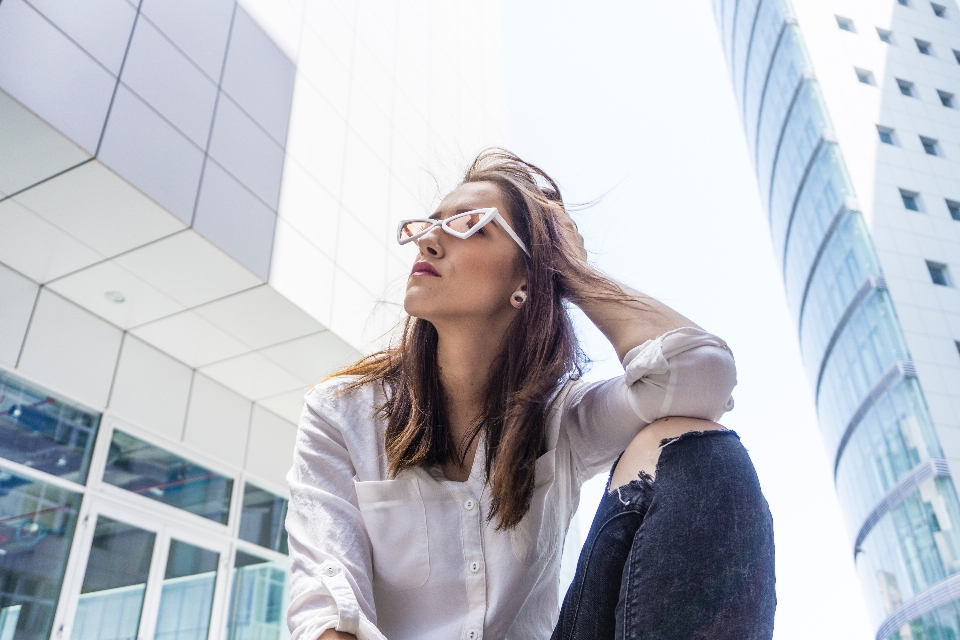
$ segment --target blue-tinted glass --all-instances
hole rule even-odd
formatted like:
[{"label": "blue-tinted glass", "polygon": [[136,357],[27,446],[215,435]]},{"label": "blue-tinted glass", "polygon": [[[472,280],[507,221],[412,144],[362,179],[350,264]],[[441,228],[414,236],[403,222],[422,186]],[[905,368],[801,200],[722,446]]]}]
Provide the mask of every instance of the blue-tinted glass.
[{"label": "blue-tinted glass", "polygon": [[931,48],[930,43],[916,39],[915,40],[918,50],[922,54],[927,55],[931,55]]},{"label": "blue-tinted glass", "polygon": [[735,93],[738,103],[742,107],[744,75],[746,71],[746,60],[758,7],[760,0],[739,0],[735,22],[732,61],[732,73]]},{"label": "blue-tinted glass", "polygon": [[921,137],[921,143],[925,152],[929,155],[933,155],[935,156],[939,155],[936,141],[926,138]]},{"label": "blue-tinted glass", "polygon": [[912,194],[905,192],[901,191],[901,197],[905,208],[914,211],[919,211],[919,204],[916,196]]},{"label": "blue-tinted glass", "polygon": [[4,639],[29,640],[45,640],[50,637],[55,610],[74,533],[82,495],[41,482],[0,470],[0,634]]},{"label": "blue-tinted glass", "polygon": [[817,402],[820,426],[829,452],[836,452],[841,438],[855,411],[878,381],[897,360],[907,358],[907,352],[892,310],[892,304],[886,291],[876,289],[852,315],[842,331],[828,357],[820,384]]},{"label": "blue-tinted glass", "polygon": [[773,238],[782,242],[792,213],[796,195],[807,173],[807,169],[813,158],[813,154],[827,125],[826,112],[821,102],[818,84],[812,82],[804,84],[790,113],[774,163],[773,174],[770,190],[769,209]]},{"label": "blue-tinted glass", "polygon": [[878,134],[882,143],[893,145],[894,143],[891,130],[887,129],[878,129]]},{"label": "blue-tinted glass", "polygon": [[765,203],[768,195],[773,159],[784,128],[784,122],[795,95],[804,70],[807,68],[806,57],[801,45],[799,31],[796,26],[789,26],[774,57],[766,91],[761,109],[756,155],[756,171]]},{"label": "blue-tinted glass", "polygon": [[155,640],[206,640],[208,635],[219,553],[176,540],[171,540],[161,595],[158,617],[154,634]]},{"label": "blue-tinted glass", "polygon": [[892,388],[879,399],[858,425],[845,448],[837,469],[836,486],[851,536],[856,536],[867,516],[894,485],[920,463],[930,458],[942,456],[916,379],[906,378]]},{"label": "blue-tinted glass", "polygon": [[103,480],[108,483],[223,524],[227,523],[233,480],[120,431],[114,431]]},{"label": "blue-tinted glass", "polygon": [[779,259],[783,259],[783,251],[786,250],[784,279],[788,302],[795,315],[799,313],[801,299],[810,269],[827,230],[840,210],[846,197],[852,193],[838,146],[831,143],[823,145],[805,180],[794,211],[789,233],[788,243],[785,249],[780,238],[774,237],[774,247]]},{"label": "blue-tinted glass", "polygon": [[283,614],[287,606],[288,594],[288,585],[286,568],[276,563],[239,551],[236,556],[227,629],[227,640],[278,640],[284,636],[285,626]]},{"label": "blue-tinted glass", "polygon": [[824,352],[837,324],[858,291],[867,281],[869,275],[879,274],[879,268],[870,247],[869,239],[859,212],[853,212],[845,216],[829,240],[818,262],[811,280],[801,319],[800,338],[804,363],[809,380],[815,380],[820,368]]},{"label": "blue-tinted glass", "polygon": [[931,3],[931,7],[934,13],[938,17],[945,18],[947,10],[945,6],[933,3]]},{"label": "blue-tinted glass", "polygon": [[79,483],[85,483],[92,451],[101,415],[66,402],[29,383],[0,370],[0,457]]},{"label": "blue-tinted glass", "polygon": [[891,36],[891,32],[887,31],[877,28],[878,35],[881,41],[888,43],[891,43],[892,38]]},{"label": "blue-tinted glass", "polygon": [[283,553],[287,553],[287,535],[284,525],[288,503],[286,499],[247,483],[244,489],[244,495],[239,534],[240,539]]},{"label": "blue-tinted glass", "polygon": [[752,153],[755,148],[755,138],[757,127],[758,112],[773,54],[783,27],[786,9],[781,0],[764,0],[759,8],[748,58],[745,80],[744,115],[743,119],[748,142],[748,148]]},{"label": "blue-tinted glass", "polygon": [[947,638],[952,640],[960,637],[960,599],[957,599],[915,618],[892,634],[882,640],[911,640],[931,638]]},{"label": "blue-tinted glass", "polygon": [[934,284],[945,286],[948,286],[948,281],[946,275],[946,269],[944,266],[931,263],[927,263],[929,273]]},{"label": "blue-tinted glass", "polygon": [[733,34],[734,20],[734,15],[737,10],[738,0],[727,0],[723,4],[722,10],[721,31],[723,35],[722,39],[726,55],[729,58],[731,51],[731,43]]},{"label": "blue-tinted glass", "polygon": [[901,93],[906,96],[914,96],[912,83],[901,80],[897,80],[898,87]]},{"label": "blue-tinted glass", "polygon": [[71,635],[71,640],[128,640],[137,637],[146,584],[153,554],[155,534],[100,515],[97,522]]},{"label": "blue-tinted glass", "polygon": [[948,211],[952,219],[960,221],[960,203],[948,200],[946,202],[948,209]]},{"label": "blue-tinted glass", "polygon": [[871,531],[861,545],[862,553],[858,554],[857,563],[863,584],[874,588],[867,589],[868,603],[873,610],[875,620],[881,620],[902,604],[931,586],[960,570],[960,508],[951,478],[939,477],[927,481],[884,516]]}]

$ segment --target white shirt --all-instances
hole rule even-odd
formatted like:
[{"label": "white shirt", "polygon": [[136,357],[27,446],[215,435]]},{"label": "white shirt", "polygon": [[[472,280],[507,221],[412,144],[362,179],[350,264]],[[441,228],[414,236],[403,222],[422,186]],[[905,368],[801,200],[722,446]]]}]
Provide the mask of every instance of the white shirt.
[{"label": "white shirt", "polygon": [[733,355],[723,340],[702,330],[682,327],[630,350],[623,360],[625,375],[602,382],[569,381],[560,388],[548,414],[548,451],[536,461],[535,487],[529,512],[515,529],[496,532],[496,521],[487,522],[490,493],[484,482],[484,447],[481,441],[467,482],[448,481],[438,469],[416,468],[390,478],[384,449],[386,421],[373,413],[384,402],[380,385],[374,384],[337,394],[353,378],[337,378],[314,387],[306,395],[297,438],[293,467],[287,477],[292,495],[286,522],[291,563],[291,599],[287,617],[293,640],[316,640],[325,629],[336,628],[365,640],[477,640],[481,638],[531,640],[550,638],[558,613],[558,575],[562,545],[569,522],[578,505],[581,483],[607,469],[642,427],[661,417],[675,415],[717,420],[734,406],[731,392],[737,381]]}]

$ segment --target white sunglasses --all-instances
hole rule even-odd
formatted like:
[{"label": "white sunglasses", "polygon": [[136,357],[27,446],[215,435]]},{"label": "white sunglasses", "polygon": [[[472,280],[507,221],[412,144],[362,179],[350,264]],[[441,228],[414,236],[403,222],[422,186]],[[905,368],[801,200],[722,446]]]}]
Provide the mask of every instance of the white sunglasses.
[{"label": "white sunglasses", "polygon": [[443,219],[424,218],[404,220],[399,223],[397,239],[399,244],[403,245],[421,237],[438,225],[447,233],[461,239],[467,239],[496,218],[507,233],[519,246],[528,257],[532,256],[521,239],[512,229],[494,206],[465,212]]}]

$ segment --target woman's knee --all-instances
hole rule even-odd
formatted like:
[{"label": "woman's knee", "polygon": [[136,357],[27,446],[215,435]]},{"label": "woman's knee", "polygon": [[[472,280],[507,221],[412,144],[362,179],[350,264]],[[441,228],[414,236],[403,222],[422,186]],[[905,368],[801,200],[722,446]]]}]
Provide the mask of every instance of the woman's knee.
[{"label": "woman's knee", "polygon": [[699,432],[725,430],[722,425],[708,420],[684,417],[665,417],[657,420],[643,428],[627,447],[617,464],[610,481],[610,491],[637,479],[643,473],[655,479],[657,465],[660,455],[662,441],[677,438],[689,432]]}]

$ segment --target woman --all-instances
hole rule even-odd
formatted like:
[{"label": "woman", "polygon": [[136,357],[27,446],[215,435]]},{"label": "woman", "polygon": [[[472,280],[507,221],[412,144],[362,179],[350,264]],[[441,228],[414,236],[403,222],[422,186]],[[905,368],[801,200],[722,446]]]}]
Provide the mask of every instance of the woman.
[{"label": "woman", "polygon": [[[662,303],[607,278],[588,266],[581,236],[565,210],[556,185],[542,170],[501,149],[482,152],[430,219],[401,222],[398,241],[417,243],[419,253],[408,280],[404,306],[408,316],[399,343],[323,381],[307,393],[289,482],[292,496],[287,521],[292,571],[288,621],[294,640],[347,638],[441,640],[610,638],[748,640],[771,637],[774,609],[772,524],[751,463],[735,434],[713,422],[731,408],[736,366],[726,344]],[[580,485],[614,463],[609,482],[558,620],[558,572],[564,536],[579,499]],[[582,360],[565,302],[577,305],[611,342],[625,367],[625,375],[599,384],[579,380]]]}]

